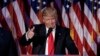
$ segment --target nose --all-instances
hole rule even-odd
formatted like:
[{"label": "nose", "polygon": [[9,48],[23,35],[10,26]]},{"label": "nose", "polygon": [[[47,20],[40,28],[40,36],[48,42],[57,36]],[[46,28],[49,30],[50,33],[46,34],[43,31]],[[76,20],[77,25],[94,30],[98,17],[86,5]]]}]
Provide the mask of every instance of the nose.
[{"label": "nose", "polygon": [[52,23],[52,19],[48,20],[51,22],[49,23]]}]

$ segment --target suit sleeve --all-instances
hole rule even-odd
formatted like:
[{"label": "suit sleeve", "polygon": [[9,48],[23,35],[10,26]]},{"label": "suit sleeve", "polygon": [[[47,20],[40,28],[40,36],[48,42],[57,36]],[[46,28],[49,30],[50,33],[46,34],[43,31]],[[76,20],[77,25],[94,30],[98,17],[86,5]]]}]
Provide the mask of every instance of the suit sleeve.
[{"label": "suit sleeve", "polygon": [[27,40],[26,38],[26,34],[24,34],[19,40],[19,42],[22,46],[29,45],[32,41],[32,39]]},{"label": "suit sleeve", "polygon": [[38,28],[40,27],[38,27],[35,25],[34,24],[35,29],[34,30],[35,34],[32,39],[28,39],[27,41],[26,36],[26,32],[19,40],[20,45],[24,46],[29,45],[32,41],[32,43],[37,42],[38,42],[38,36],[40,36],[36,33],[38,33]]},{"label": "suit sleeve", "polygon": [[71,54],[79,54],[78,50],[73,40],[71,39],[70,34],[70,30],[68,29],[66,29],[66,40],[65,38],[66,42],[65,44],[68,50],[68,53]]}]

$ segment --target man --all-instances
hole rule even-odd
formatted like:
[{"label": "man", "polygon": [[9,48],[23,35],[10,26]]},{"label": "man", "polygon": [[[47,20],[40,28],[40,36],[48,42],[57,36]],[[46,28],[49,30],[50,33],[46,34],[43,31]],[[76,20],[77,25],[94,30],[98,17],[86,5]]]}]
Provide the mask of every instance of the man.
[{"label": "man", "polygon": [[[24,35],[20,41],[20,44],[26,46],[24,45],[29,45],[31,42],[33,45],[33,54],[49,55],[64,55],[66,54],[65,49],[66,48],[68,49],[68,53],[71,54],[78,54],[78,52],[77,48],[74,43],[70,36],[69,29],[62,27],[56,24],[57,22],[57,12],[54,8],[48,7],[46,7],[43,11],[43,24],[35,25],[34,24],[33,28],[29,29],[25,35]],[[52,29],[49,31],[47,30]]]},{"label": "man", "polygon": [[17,48],[14,40],[11,33],[8,31],[7,31],[0,27],[0,56],[18,56]]}]

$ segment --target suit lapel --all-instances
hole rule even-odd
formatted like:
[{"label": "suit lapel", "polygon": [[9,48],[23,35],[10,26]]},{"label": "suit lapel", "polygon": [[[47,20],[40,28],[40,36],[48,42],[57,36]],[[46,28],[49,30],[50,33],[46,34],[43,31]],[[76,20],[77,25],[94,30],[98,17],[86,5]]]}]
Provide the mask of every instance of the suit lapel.
[{"label": "suit lapel", "polygon": [[61,39],[61,30],[59,26],[56,26],[55,38],[55,43],[54,44],[56,45],[58,40],[59,40],[60,37]]},{"label": "suit lapel", "polygon": [[54,50],[55,55],[57,51],[57,44],[59,40],[61,37],[61,31],[59,26],[56,26],[55,38],[54,46],[55,52]]},{"label": "suit lapel", "polygon": [[44,24],[40,29],[40,33],[42,36],[46,36],[46,29]]}]

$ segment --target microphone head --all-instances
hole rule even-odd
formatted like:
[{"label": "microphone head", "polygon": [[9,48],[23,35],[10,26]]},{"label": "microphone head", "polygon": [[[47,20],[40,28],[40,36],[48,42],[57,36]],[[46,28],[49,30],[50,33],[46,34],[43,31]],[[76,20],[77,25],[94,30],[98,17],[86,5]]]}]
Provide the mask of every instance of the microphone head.
[{"label": "microphone head", "polygon": [[49,28],[47,35],[48,38],[48,35],[52,32],[53,28]]},{"label": "microphone head", "polygon": [[54,28],[49,28],[48,32],[51,32],[53,29]]}]

